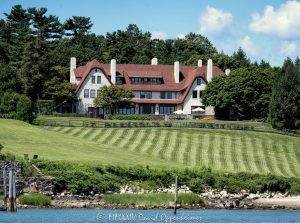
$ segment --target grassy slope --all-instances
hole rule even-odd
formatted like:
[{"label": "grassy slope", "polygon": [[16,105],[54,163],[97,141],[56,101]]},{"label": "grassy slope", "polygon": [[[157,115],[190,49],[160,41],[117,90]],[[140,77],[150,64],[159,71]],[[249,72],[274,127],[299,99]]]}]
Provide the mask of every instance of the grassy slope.
[{"label": "grassy slope", "polygon": [[242,171],[261,173],[270,173],[287,176],[300,176],[300,137],[295,137],[277,134],[245,131],[202,129],[133,128],[118,128],[104,129],[68,127],[44,127],[32,126],[17,121],[0,119],[0,141],[6,149],[20,155],[25,153],[36,154],[44,158],[55,160],[87,161],[91,163],[100,162],[106,164],[131,165],[139,164],[160,167],[172,167],[176,166],[183,167],[209,166],[216,170],[235,172]]}]

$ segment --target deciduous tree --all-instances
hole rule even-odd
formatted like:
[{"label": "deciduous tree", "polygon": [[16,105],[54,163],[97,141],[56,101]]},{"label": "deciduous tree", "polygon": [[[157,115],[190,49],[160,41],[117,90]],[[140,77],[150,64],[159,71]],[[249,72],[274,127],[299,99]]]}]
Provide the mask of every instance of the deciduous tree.
[{"label": "deciduous tree", "polygon": [[112,85],[108,86],[102,86],[98,92],[97,96],[94,100],[94,106],[97,107],[101,107],[105,108],[109,110],[111,114],[114,114],[115,109],[120,106],[120,107],[129,106],[130,104],[130,99],[134,96],[132,92],[132,91],[124,89],[125,88],[116,85]]}]

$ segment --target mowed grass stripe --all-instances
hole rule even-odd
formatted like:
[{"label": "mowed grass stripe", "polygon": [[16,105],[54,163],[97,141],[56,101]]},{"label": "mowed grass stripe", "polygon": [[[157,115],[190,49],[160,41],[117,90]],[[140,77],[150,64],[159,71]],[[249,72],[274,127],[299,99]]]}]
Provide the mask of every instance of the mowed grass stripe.
[{"label": "mowed grass stripe", "polygon": [[[290,144],[287,142],[283,144],[282,145],[283,151],[286,157],[286,163],[288,166],[290,172],[292,176],[296,177],[298,176],[296,163],[297,163],[297,161],[293,155],[294,155],[292,150],[290,151],[287,146],[288,145]],[[300,162],[299,160],[298,162]]]},{"label": "mowed grass stripe", "polygon": [[273,167],[271,159],[270,155],[271,155],[269,151],[268,144],[267,144],[265,139],[261,138],[258,138],[259,143],[260,142],[262,154],[263,154],[263,157],[266,163],[267,167],[266,171],[269,173],[271,173],[275,174],[274,165]]},{"label": "mowed grass stripe", "polygon": [[261,153],[261,148],[259,152],[258,140],[257,139],[253,137],[249,137],[248,139],[250,143],[249,144],[250,148],[251,146],[253,157],[253,159],[255,163],[256,168],[258,173],[264,173],[267,168],[265,160],[263,159],[263,155]]},{"label": "mowed grass stripe", "polygon": [[181,142],[183,138],[183,134],[180,134],[179,131],[176,131],[175,134],[176,136],[170,139],[173,141],[175,141],[175,145],[169,148],[171,152],[170,153],[170,160],[173,161],[181,161],[179,160],[178,159],[178,153],[179,153],[184,151],[182,147],[183,145],[183,143]]},{"label": "mowed grass stripe", "polygon": [[92,133],[93,132],[96,130],[93,128],[91,128],[89,129],[83,133],[82,138],[87,139],[89,136],[90,138],[90,136]]},{"label": "mowed grass stripe", "polygon": [[139,152],[142,153],[143,151],[143,147],[150,143],[151,143],[151,141],[150,136],[152,131],[151,128],[146,128],[142,130],[144,131],[144,133],[142,139],[135,149],[134,150],[135,152]]},{"label": "mowed grass stripe", "polygon": [[147,136],[146,137],[145,143],[142,146],[140,150],[143,153],[147,153],[147,151],[151,149],[151,147],[155,142],[155,134],[157,131],[153,129],[155,128],[147,128],[147,130],[150,130]]},{"label": "mowed grass stripe", "polygon": [[145,150],[147,154],[152,155],[153,155],[153,154],[156,149],[159,142],[162,131],[158,131],[157,129],[153,128],[152,131],[154,133],[153,135],[153,139],[149,147]]},{"label": "mowed grass stripe", "polygon": [[178,155],[179,160],[182,160],[184,164],[191,166],[192,165],[191,163],[191,159],[190,155],[191,157],[192,143],[192,134],[189,134],[185,137],[182,138],[186,138],[187,141],[185,143],[184,152],[179,154],[182,154],[182,156]]},{"label": "mowed grass stripe", "polygon": [[105,130],[107,130],[103,128],[99,128],[99,130],[98,128],[96,132],[95,130],[96,134],[95,135],[91,137],[91,141],[98,141],[101,137],[102,136],[105,134]]},{"label": "mowed grass stripe", "polygon": [[205,166],[204,161],[203,163],[204,157],[204,153],[203,149],[204,151],[203,141],[204,137],[202,133],[196,135],[197,138],[196,139],[195,148],[196,146],[196,153],[195,158],[196,162],[196,166]]},{"label": "mowed grass stripe", "polygon": [[123,137],[118,146],[123,149],[123,148],[127,149],[129,149],[125,146],[130,143],[130,140],[133,136],[134,138],[135,129],[133,128],[131,128],[126,131],[127,132],[126,137]]},{"label": "mowed grass stripe", "polygon": [[135,140],[141,132],[140,129],[136,128],[135,128],[132,133],[130,137],[128,137],[127,141],[124,145],[123,147],[124,149],[128,150],[132,149],[130,148],[133,147]]},{"label": "mowed grass stripe", "polygon": [[79,128],[75,131],[73,131],[72,136],[77,137],[80,135],[81,135],[82,131],[86,130],[85,129],[85,127],[81,127],[83,128]]},{"label": "mowed grass stripe", "polygon": [[240,140],[241,145],[240,150],[240,152],[242,160],[243,165],[244,167],[243,171],[251,171],[250,161],[248,155],[246,141],[244,133],[242,136],[241,134],[239,138]]},{"label": "mowed grass stripe", "polygon": [[198,134],[194,133],[193,133],[191,137],[191,142],[190,157],[190,165],[192,166],[196,166],[197,164],[197,157],[196,157],[198,145],[196,144],[198,143],[197,139],[199,136]]},{"label": "mowed grass stripe", "polygon": [[257,172],[258,174],[259,170],[255,157],[255,155],[253,149],[253,144],[251,143],[251,139],[248,135],[244,134],[243,139],[244,137],[244,146],[245,144],[244,151],[246,152],[247,156],[247,166],[249,169],[249,171]]},{"label": "mowed grass stripe", "polygon": [[228,135],[225,135],[225,139],[223,140],[225,140],[224,145],[225,145],[224,147],[226,150],[226,160],[225,158],[226,163],[226,167],[228,171],[234,171],[235,168],[234,161],[232,154],[233,148],[232,149],[233,142],[232,137]]},{"label": "mowed grass stripe", "polygon": [[87,140],[91,141],[95,141],[95,137],[97,137],[102,131],[102,129],[98,128],[97,128],[93,129],[93,130],[87,138]]},{"label": "mowed grass stripe", "polygon": [[275,173],[275,174],[280,175],[284,175],[279,165],[280,163],[280,162],[277,158],[277,149],[275,143],[274,145],[274,140],[266,136],[265,135],[265,139],[267,142],[267,149],[269,157],[269,162],[271,162],[271,164],[272,168]]},{"label": "mowed grass stripe", "polygon": [[139,132],[137,136],[135,137],[134,142],[131,143],[133,143],[130,149],[131,151],[135,152],[140,150],[140,146],[143,145],[146,135],[146,131],[145,128],[143,129],[139,129]]},{"label": "mowed grass stripe", "polygon": [[161,158],[160,155],[160,151],[163,151],[164,146],[167,138],[168,137],[168,133],[169,131],[167,130],[164,130],[160,131],[160,132],[157,145],[154,151],[153,152],[154,156],[157,157]]},{"label": "mowed grass stripe", "polygon": [[294,155],[293,158],[294,156],[296,160],[295,164],[296,162],[296,167],[297,167],[299,168],[296,168],[297,174],[299,177],[300,175],[300,141],[299,144],[291,143],[289,143],[293,146],[289,147],[293,149],[292,150]]},{"label": "mowed grass stripe", "polygon": [[222,145],[221,138],[222,138],[221,134],[215,134],[215,140],[213,141],[214,153],[212,154],[213,156],[213,161],[215,170],[216,169],[222,169],[221,163],[221,159],[220,152]]},{"label": "mowed grass stripe", "polygon": [[147,153],[155,157],[158,157],[158,153],[161,148],[162,148],[164,141],[164,139],[166,136],[167,131],[166,130],[162,130],[160,131],[156,131],[155,135],[156,139],[155,141],[156,141],[153,147],[150,151],[147,151]]},{"label": "mowed grass stripe", "polygon": [[125,134],[125,138],[128,133],[127,129],[119,128],[116,132],[112,139],[110,140],[109,144],[115,146],[117,146],[122,139],[122,138]]},{"label": "mowed grass stripe", "polygon": [[208,148],[207,152],[208,162],[208,166],[215,167],[214,162],[214,152],[215,154],[214,147],[215,147],[214,144],[215,136],[216,135],[212,134],[208,136],[208,140],[209,140],[207,148]]},{"label": "mowed grass stripe", "polygon": [[69,134],[75,129],[72,127],[64,127],[66,128],[62,131],[60,132],[64,134]]},{"label": "mowed grass stripe", "polygon": [[176,145],[176,138],[177,134],[176,131],[173,131],[169,130],[170,134],[167,135],[167,139],[166,140],[162,151],[160,151],[160,155],[163,155],[164,159],[171,160],[171,155],[170,155],[172,151],[171,147],[172,148],[174,148]]},{"label": "mowed grass stripe", "polygon": [[203,154],[202,159],[203,164],[204,162],[204,166],[208,167],[212,167],[212,166],[209,160],[209,154],[211,153],[209,145],[210,145],[210,136],[212,137],[214,137],[206,132],[203,136],[203,145],[202,156]]},{"label": "mowed grass stripe", "polygon": [[237,138],[234,136],[232,136],[231,139],[231,160],[233,161],[234,169],[235,170],[237,171],[239,168],[239,166],[240,160],[238,160],[237,149]]},{"label": "mowed grass stripe", "polygon": [[227,167],[226,162],[226,158],[227,158],[226,154],[225,150],[226,152],[226,142],[227,142],[224,136],[222,134],[219,138],[219,147],[220,145],[219,152],[219,160],[221,169],[225,169]]},{"label": "mowed grass stripe", "polygon": [[114,128],[107,128],[106,130],[105,128],[104,134],[99,137],[97,141],[98,142],[106,144],[108,140],[112,135],[113,132],[117,130]]},{"label": "mowed grass stripe", "polygon": [[286,162],[287,162],[282,146],[281,146],[279,141],[275,140],[273,140],[272,148],[274,153],[275,159],[277,164],[276,164],[280,171],[283,176],[287,176],[291,174],[292,174],[287,168],[288,166]]}]

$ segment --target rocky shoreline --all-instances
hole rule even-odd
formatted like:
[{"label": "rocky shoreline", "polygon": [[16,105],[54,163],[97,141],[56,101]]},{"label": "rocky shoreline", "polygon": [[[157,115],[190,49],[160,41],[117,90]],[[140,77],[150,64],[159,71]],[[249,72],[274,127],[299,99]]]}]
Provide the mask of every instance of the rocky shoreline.
[{"label": "rocky shoreline", "polygon": [[[270,210],[285,209],[300,210],[300,197],[290,197],[290,196],[279,198],[263,198],[266,194],[261,195],[244,193],[242,194],[230,194],[224,191],[220,194],[208,193],[202,194],[206,204],[195,204],[177,205],[178,209],[224,209],[239,210],[243,209],[247,210],[251,209],[260,210]],[[152,206],[130,205],[109,204],[105,204],[102,199],[103,195],[86,196],[72,195],[68,194],[66,195],[52,195],[52,201],[50,206],[44,207],[39,207],[27,205],[19,205],[19,208],[43,208],[66,209],[78,208],[95,209],[122,209],[143,210],[147,210],[156,209],[158,210],[173,209],[175,205],[171,202],[167,205]],[[293,199],[293,203],[288,203]]]}]

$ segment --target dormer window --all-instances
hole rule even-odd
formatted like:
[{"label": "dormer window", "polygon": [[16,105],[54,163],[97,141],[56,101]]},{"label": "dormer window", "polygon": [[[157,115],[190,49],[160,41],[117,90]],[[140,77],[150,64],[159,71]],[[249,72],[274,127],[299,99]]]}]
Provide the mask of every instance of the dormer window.
[{"label": "dormer window", "polygon": [[92,84],[95,84],[95,76],[92,76],[92,81],[91,79]]},{"label": "dormer window", "polygon": [[202,78],[197,78],[197,85],[201,85],[202,83]]},{"label": "dormer window", "polygon": [[131,82],[134,84],[160,84],[162,83],[162,79],[160,78],[147,78],[133,77],[132,79],[131,77]]}]

